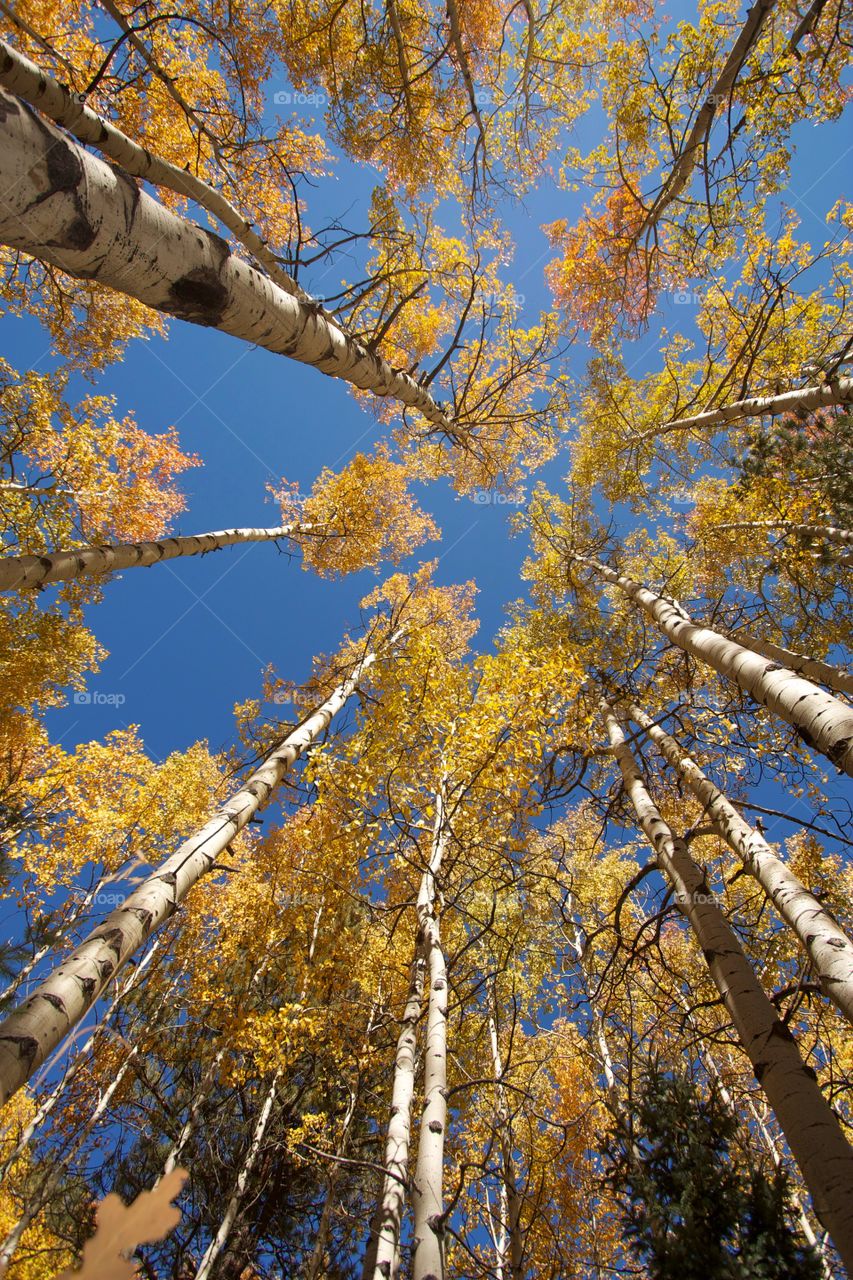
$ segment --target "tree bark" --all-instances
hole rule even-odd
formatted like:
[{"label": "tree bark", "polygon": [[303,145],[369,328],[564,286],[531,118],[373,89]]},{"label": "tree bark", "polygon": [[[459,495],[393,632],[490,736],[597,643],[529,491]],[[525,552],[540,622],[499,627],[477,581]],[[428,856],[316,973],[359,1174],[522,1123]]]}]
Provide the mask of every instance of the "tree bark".
[{"label": "tree bark", "polygon": [[836,666],[801,653],[794,652],[765,640],[740,631],[726,634],[728,638],[788,669],[812,681],[829,687],[842,694],[853,695],[853,673]]},{"label": "tree bark", "polygon": [[675,899],[694,931],[710,973],[731,1018],[740,1043],[752,1063],[756,1078],[768,1099],[812,1197],[816,1214],[829,1233],[848,1270],[853,1266],[853,1149],[846,1141],[837,1118],[819,1088],[813,1071],[804,1064],[793,1038],[758,981],[730,924],[714,901],[703,873],[692,859],[683,840],[676,838],[655,807],[611,707],[603,702],[604,717],[613,754],[619,764],[625,789],[642,829],[657,856],[658,865],[675,890]]},{"label": "tree bark", "polygon": [[0,41],[0,83],[13,94],[24,99],[82,141],[96,147],[130,174],[189,198],[220,221],[256,260],[272,280],[287,292],[307,302],[310,298],[282,268],[277,258],[244,217],[215,189],[193,174],[153,154],[130,139],[114,125],[97,114],[68,88],[7,43]]},{"label": "tree bark", "polygon": [[746,821],[685,750],[638,706],[627,704],[628,714],[648,735],[704,807],[704,811],[717,826],[723,837],[764,891],[784,921],[789,926],[808,955],[824,993],[853,1025],[853,943],[826,910],[776,854],[761,834]]},{"label": "tree bark", "polygon": [[800,535],[814,539],[819,539],[846,546],[853,545],[853,532],[832,525],[799,523],[781,519],[777,520],[766,520],[725,522],[714,526],[715,529],[730,530],[747,530],[778,531]]},{"label": "tree bark", "polygon": [[749,418],[770,415],[778,415],[803,410],[809,411],[853,401],[853,378],[839,377],[828,382],[771,396],[753,397],[691,416],[674,420],[641,433],[636,438],[639,442],[675,431],[718,426]]},{"label": "tree bark", "polygon": [[169,559],[203,554],[237,544],[278,540],[290,536],[299,530],[295,524],[270,528],[243,528],[166,538],[158,541],[90,546],[38,555],[0,557],[0,590],[37,588],[56,582],[109,573],[133,567],[146,567]]},{"label": "tree bark", "polygon": [[188,840],[69,955],[25,1002],[0,1024],[0,1103],[12,1096],[94,1004],[109,981],[154,931],[172,916],[196,882],[213,869],[217,858],[264,804],[302,753],[326,728],[356,688],[359,680],[376,658],[376,652],[369,652],[325,701],[281,741],[233,798],[195,835]]},{"label": "tree bark", "polygon": [[521,1229],[521,1217],[522,1199],[519,1193],[514,1168],[512,1122],[503,1083],[504,1068],[501,1054],[495,1013],[490,1011],[488,1020],[491,1052],[496,1091],[495,1122],[501,1154],[501,1174],[499,1228],[495,1243],[497,1256],[495,1270],[496,1280],[523,1280],[524,1246]]},{"label": "tree bark", "polygon": [[411,1129],[411,1106],[415,1083],[417,1030],[423,998],[425,971],[425,957],[421,939],[418,935],[411,968],[408,995],[397,1043],[389,1123],[386,1136],[384,1159],[385,1172],[363,1271],[363,1280],[392,1280],[398,1270],[400,1237],[408,1180],[408,1164]]},{"label": "tree bark", "polygon": [[421,883],[417,904],[419,928],[427,960],[429,991],[424,1066],[424,1102],[413,1190],[414,1232],[412,1255],[412,1280],[444,1280],[444,1232],[443,1199],[444,1147],[447,1114],[446,1027],[448,996],[446,964],[440,938],[439,922],[436,913],[436,882],[449,835],[446,810],[446,780],[444,776],[435,797],[435,812],[430,861]]},{"label": "tree bark", "polygon": [[134,297],[158,311],[223,332],[300,361],[381,397],[389,396],[420,412],[438,430],[456,439],[455,426],[425,388],[405,372],[397,370],[323,314],[317,305],[300,301],[233,254],[224,239],[170,211],[137,187],[132,177],[92,155],[22,101],[0,91],[0,187],[5,193],[0,212],[0,242],[43,260],[78,278],[92,279]]},{"label": "tree bark", "polygon": [[800,676],[774,663],[768,663],[757,654],[714,630],[694,624],[681,607],[606,565],[579,553],[569,552],[571,559],[590,568],[601,578],[617,587],[630,599],[642,608],[647,615],[672,642],[722,675],[732,679],[749,695],[792,726],[807,745],[825,755],[840,770],[853,776],[853,709]]}]

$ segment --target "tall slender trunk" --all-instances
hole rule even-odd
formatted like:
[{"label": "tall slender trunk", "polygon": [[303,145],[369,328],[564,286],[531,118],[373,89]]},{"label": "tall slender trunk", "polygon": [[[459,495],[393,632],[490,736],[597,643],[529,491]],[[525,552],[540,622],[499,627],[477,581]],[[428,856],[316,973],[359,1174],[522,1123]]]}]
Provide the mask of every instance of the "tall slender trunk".
[{"label": "tall slender trunk", "polygon": [[628,714],[648,735],[704,807],[704,811],[717,826],[723,837],[761,887],[807,953],[825,994],[853,1025],[853,943],[829,913],[776,854],[759,831],[748,823],[680,745],[635,704],[627,703]]},{"label": "tall slender trunk", "polygon": [[735,632],[726,634],[728,638],[810,680],[833,689],[837,692],[853,697],[853,673],[834,665],[807,655],[789,650],[764,639],[758,638],[740,629]]},{"label": "tall slender trunk", "polygon": [[251,1176],[262,1149],[281,1081],[282,1069],[278,1069],[274,1076],[259,1113],[248,1149],[235,1182],[219,1227],[204,1253],[195,1274],[195,1280],[208,1280],[212,1267],[229,1239]]},{"label": "tall slender trunk", "polygon": [[663,634],[686,652],[724,676],[731,678],[747,693],[797,730],[800,737],[812,748],[823,753],[839,769],[853,776],[853,710],[845,703],[792,672],[773,663],[768,663],[748,648],[709,628],[696,625],[679,605],[595,560],[576,552],[570,552],[571,560],[589,567],[603,580],[616,586],[655,622]]},{"label": "tall slender trunk", "polygon": [[327,727],[355,689],[362,675],[376,659],[376,652],[369,652],[356,666],[352,673],[323,703],[281,741],[233,798],[195,835],[188,840],[69,955],[23,1004],[0,1024],[0,1102],[9,1099],[94,1004],[110,979],[156,929],[169,919],[197,881],[213,869],[217,858],[264,804],[302,753]]},{"label": "tall slender trunk", "polygon": [[426,965],[423,945],[419,930],[410,972],[408,994],[397,1043],[390,1112],[384,1151],[385,1174],[380,1192],[363,1270],[363,1280],[392,1280],[398,1270],[400,1235],[408,1181],[408,1165],[411,1129],[411,1104],[414,1091],[416,1063],[417,1029],[422,1007]]},{"label": "tall slender trunk", "polygon": [[[737,1120],[741,1119],[736,1103],[724,1081],[722,1073],[701,1034],[687,1001],[681,995],[680,1002],[685,1010],[686,1020],[696,1033],[699,1053],[709,1075],[716,1082],[720,1097],[729,1111]],[[792,1188],[790,1192],[791,1201],[795,1208],[803,1235],[807,1242],[815,1251],[826,1280],[834,1280],[826,1258],[826,1252],[818,1238],[797,1192]],[[759,1133],[776,1169],[783,1168],[783,1162],[775,1139],[751,1098],[747,1097],[747,1103]]]},{"label": "tall slender trunk", "polygon": [[688,417],[674,420],[641,433],[635,438],[639,441],[650,439],[679,430],[713,427],[753,417],[784,414],[800,410],[808,411],[853,401],[853,377],[840,377],[826,383],[770,396],[753,397]]},{"label": "tall slender trunk", "polygon": [[519,1193],[514,1164],[513,1149],[514,1144],[512,1122],[503,1081],[504,1071],[496,1019],[496,1001],[492,998],[493,1008],[489,1013],[488,1022],[492,1063],[495,1082],[495,1123],[501,1155],[500,1204],[498,1229],[495,1242],[497,1256],[495,1270],[496,1280],[523,1280],[524,1244],[521,1228],[522,1197]]},{"label": "tall slender trunk", "polygon": [[148,566],[170,559],[204,554],[235,544],[279,540],[300,531],[297,525],[269,528],[244,528],[165,538],[161,540],[132,543],[94,545],[39,555],[8,556],[0,558],[0,590],[37,588],[51,583],[114,572],[132,567]]},{"label": "tall slender trunk", "polygon": [[802,1061],[796,1043],[755,976],[737,937],[711,895],[704,874],[690,856],[684,841],[674,836],[654,804],[612,709],[605,701],[603,711],[611,748],[621,770],[624,787],[643,831],[656,854],[658,865],[675,890],[675,899],[691,925],[711,974],[758,1080],[769,1101],[810,1192],[818,1219],[826,1226],[848,1270],[853,1266],[853,1150],[845,1139],[836,1116],[820,1090],[814,1074]]},{"label": "tall slender trunk", "polygon": [[421,883],[416,906],[419,928],[427,963],[429,986],[424,1064],[424,1100],[413,1189],[414,1233],[412,1252],[412,1280],[444,1280],[444,1232],[443,1203],[444,1148],[447,1112],[447,1034],[446,1025],[448,1000],[447,973],[436,909],[437,880],[449,837],[448,817],[446,808],[447,778],[445,774],[435,795],[435,810],[430,859]]},{"label": "tall slender trunk", "polygon": [[156,310],[201,325],[214,327],[241,339],[302,362],[378,396],[389,396],[416,410],[442,432],[454,437],[454,425],[428,391],[407,373],[396,369],[325,315],[316,304],[301,301],[234,255],[222,238],[171,212],[143,191],[124,173],[94,156],[20,100],[1,92],[2,122],[0,137],[0,187],[5,193],[0,212],[0,242],[52,264],[72,276],[95,280],[136,298]]}]

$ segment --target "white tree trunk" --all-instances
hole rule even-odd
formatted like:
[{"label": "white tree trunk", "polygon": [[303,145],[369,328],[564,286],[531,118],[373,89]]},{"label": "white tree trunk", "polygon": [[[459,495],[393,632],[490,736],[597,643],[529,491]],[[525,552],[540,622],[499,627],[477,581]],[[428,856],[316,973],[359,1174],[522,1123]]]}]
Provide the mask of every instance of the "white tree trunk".
[{"label": "white tree trunk", "polygon": [[735,530],[777,531],[799,535],[817,540],[821,540],[846,546],[853,545],[853,531],[825,524],[806,524],[783,520],[767,520],[726,522],[714,526],[714,529]]},{"label": "white tree trunk", "polygon": [[812,681],[826,686],[848,696],[853,696],[853,673],[834,665],[801,653],[794,652],[740,630],[733,633],[728,633],[728,638]]},{"label": "white tree trunk", "polygon": [[446,1028],[448,997],[447,974],[436,911],[436,881],[449,835],[446,807],[446,777],[435,795],[435,812],[430,861],[421,883],[417,904],[417,913],[429,978],[429,991],[424,1066],[424,1101],[413,1190],[414,1232],[412,1251],[412,1280],[444,1280],[444,1244],[443,1195],[444,1150],[447,1110],[447,1032]]},{"label": "white tree trunk", "polygon": [[522,1199],[519,1193],[514,1166],[512,1121],[503,1083],[504,1069],[500,1047],[495,1013],[490,1011],[488,1021],[491,1052],[496,1094],[495,1121],[501,1155],[500,1203],[498,1228],[494,1235],[496,1251],[495,1280],[523,1280],[524,1245],[521,1228]]},{"label": "white tree trunk", "polygon": [[210,1242],[195,1273],[195,1280],[208,1280],[212,1267],[228,1241],[250,1178],[262,1149],[266,1133],[276,1099],[282,1073],[280,1068],[275,1074],[258,1116],[249,1147],[236,1180],[224,1214],[216,1235]]},{"label": "white tree trunk", "polygon": [[[699,1052],[709,1074],[716,1082],[720,1097],[732,1116],[740,1121],[738,1109],[719,1068],[702,1035],[686,999],[680,994],[679,999],[685,1011],[687,1024],[692,1027],[696,1035]],[[826,1280],[835,1280],[826,1258],[826,1250],[818,1239],[796,1189],[791,1188],[790,1193],[791,1202],[796,1210],[801,1229],[808,1244],[815,1250]],[[774,1138],[751,1098],[747,1096],[747,1104],[754,1118],[758,1131],[776,1169],[783,1168],[783,1161]]]},{"label": "white tree trunk", "polygon": [[244,528],[209,532],[197,535],[175,536],[156,541],[90,546],[44,554],[0,557],[0,590],[37,588],[54,582],[71,580],[86,576],[107,574],[132,567],[144,567],[174,558],[203,554],[236,544],[279,540],[300,531],[298,526],[288,525],[271,528]]},{"label": "white tree trunk", "polygon": [[770,396],[753,397],[688,417],[674,420],[639,434],[637,440],[651,439],[674,431],[714,427],[749,418],[770,415],[779,415],[800,410],[812,411],[824,407],[853,402],[853,378],[840,377],[819,385]]},{"label": "white tree trunk", "polygon": [[0,1101],[5,1101],[22,1085],[98,999],[105,986],[150,935],[172,916],[195,883],[212,869],[217,858],[263,805],[301,754],[326,728],[357,686],[359,680],[377,656],[371,651],[329,698],[279,743],[241,789],[198,833],[189,839],[87,937],[21,1005],[0,1024]]},{"label": "white tree trunk", "polygon": [[95,146],[129,173],[188,198],[212,214],[234,235],[262,266],[271,279],[287,292],[306,301],[311,300],[281,267],[276,256],[242,216],[218,191],[185,169],[181,169],[135,143],[114,125],[96,113],[68,88],[11,46],[0,40],[0,83],[12,93],[26,100],[72,133],[81,141]]},{"label": "white tree trunk", "polygon": [[588,566],[600,577],[619,588],[626,596],[641,607],[667,637],[684,650],[722,675],[733,679],[745,692],[796,729],[799,735],[811,748],[821,752],[841,771],[853,775],[853,710],[844,702],[820,689],[802,677],[763,659],[757,654],[714,630],[694,624],[680,606],[599,562],[578,553],[570,553],[572,559]]},{"label": "white tree trunk", "polygon": [[606,703],[602,704],[611,748],[622,772],[623,783],[643,831],[656,854],[658,865],[673,887],[677,903],[693,929],[710,972],[760,1084],[774,1112],[813,1199],[816,1215],[829,1232],[848,1270],[853,1266],[853,1150],[845,1139],[836,1116],[820,1090],[813,1072],[803,1063],[793,1037],[759,983],[732,928],[714,901],[703,872],[693,861],[684,842],[675,836],[653,803],[612,709]]},{"label": "white tree trunk", "polygon": [[833,918],[778,856],[760,833],[748,823],[680,745],[635,704],[627,704],[628,715],[644,730],[704,807],[704,811],[717,826],[722,836],[761,886],[781,917],[792,930],[808,955],[824,993],[853,1025],[853,944]]},{"label": "white tree trunk", "polygon": [[154,943],[117,992],[110,1004],[104,1011],[101,1019],[48,1095],[39,1103],[29,1122],[24,1127],[14,1147],[0,1166],[0,1183],[4,1181],[13,1164],[23,1155],[34,1135],[48,1117],[73,1080],[86,1063],[93,1048],[108,1030],[111,1017],[125,997],[139,985],[147,969],[166,935],[162,935]]},{"label": "white tree trunk", "polygon": [[94,156],[20,100],[0,92],[0,187],[5,195],[0,210],[0,241],[80,278],[93,279],[136,298],[156,310],[221,331],[302,362],[378,396],[389,396],[418,411],[441,432],[454,437],[454,425],[424,387],[342,330],[315,305],[300,301],[234,255],[221,237],[171,212],[140,189],[131,177]]},{"label": "white tree trunk", "polygon": [[363,1273],[364,1280],[394,1280],[399,1264],[400,1233],[406,1197],[411,1126],[411,1106],[415,1083],[417,1028],[423,999],[425,963],[422,941],[419,936],[411,968],[408,996],[397,1042],[390,1112],[384,1152],[384,1177]]}]

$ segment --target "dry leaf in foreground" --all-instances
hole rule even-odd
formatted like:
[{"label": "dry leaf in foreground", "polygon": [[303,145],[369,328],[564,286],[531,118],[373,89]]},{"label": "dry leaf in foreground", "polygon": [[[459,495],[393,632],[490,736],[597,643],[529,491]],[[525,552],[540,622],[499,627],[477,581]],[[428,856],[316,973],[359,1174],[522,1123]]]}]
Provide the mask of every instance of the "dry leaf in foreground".
[{"label": "dry leaf in foreground", "polygon": [[170,1203],[180,1192],[188,1175],[187,1171],[178,1169],[163,1177],[153,1190],[140,1193],[130,1206],[126,1206],[115,1193],[108,1196],[98,1205],[96,1233],[85,1245],[80,1270],[65,1270],[54,1280],[132,1280],[137,1273],[136,1264],[123,1255],[131,1253],[139,1244],[161,1241],[180,1221],[180,1210]]}]

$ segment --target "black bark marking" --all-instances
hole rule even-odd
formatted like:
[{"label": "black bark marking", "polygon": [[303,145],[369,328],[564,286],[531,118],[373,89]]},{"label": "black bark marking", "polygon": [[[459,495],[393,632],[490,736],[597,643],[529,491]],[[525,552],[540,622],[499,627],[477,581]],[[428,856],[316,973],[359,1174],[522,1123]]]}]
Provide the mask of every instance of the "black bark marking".
[{"label": "black bark marking", "polygon": [[0,123],[5,123],[6,119],[20,114],[20,106],[14,98],[0,91]]},{"label": "black bark marking", "polygon": [[195,268],[170,285],[168,298],[163,305],[164,310],[182,319],[208,327],[217,327],[221,322],[228,300],[228,291],[213,268],[206,266]]},{"label": "black bark marking", "polygon": [[84,175],[83,163],[77,149],[52,131],[29,104],[22,103],[45,141],[45,160],[47,179],[47,188],[33,203],[33,208],[57,194],[63,194],[72,197],[74,216],[64,231],[61,240],[47,242],[53,246],[75,251],[84,251],[90,248],[96,236],[95,228],[90,223],[79,191]]},{"label": "black bark marking", "polygon": [[117,927],[113,927],[103,931],[100,936],[109,948],[114,951],[117,957],[119,957],[125,941],[123,931]]},{"label": "black bark marking", "polygon": [[97,985],[96,980],[91,977],[82,977],[78,976],[76,980],[78,981],[84,1000],[87,1004],[91,1002],[94,997]]},{"label": "black bark marking", "polygon": [[64,1003],[61,998],[52,993],[43,993],[41,998],[52,1007],[59,1012],[65,1014],[66,1012]]},{"label": "black bark marking", "polygon": [[1,1041],[13,1046],[20,1060],[26,1062],[28,1071],[39,1053],[39,1045],[37,1040],[30,1036],[23,1036],[8,1035],[0,1037]]},{"label": "black bark marking", "polygon": [[434,1120],[429,1122],[428,1129],[429,1127],[430,1132],[438,1134],[443,1132],[443,1126],[438,1120]]}]

